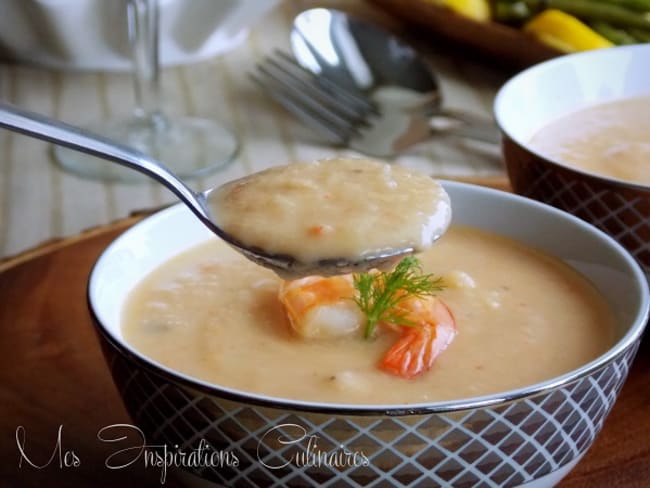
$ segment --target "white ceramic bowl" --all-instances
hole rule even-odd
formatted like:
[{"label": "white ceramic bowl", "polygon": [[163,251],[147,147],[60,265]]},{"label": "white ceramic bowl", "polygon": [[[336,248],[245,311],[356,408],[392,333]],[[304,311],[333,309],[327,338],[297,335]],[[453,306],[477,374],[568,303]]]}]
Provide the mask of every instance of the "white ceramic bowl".
[{"label": "white ceramic bowl", "polygon": [[[367,485],[392,487],[406,485],[431,486],[452,484],[456,486],[551,486],[564,476],[583,456],[600,430],[627,375],[647,319],[649,303],[648,286],[640,267],[617,242],[583,221],[545,205],[507,193],[447,181],[443,184],[451,196],[455,222],[489,230],[521,241],[560,258],[592,280],[608,300],[618,321],[617,342],[604,354],[572,372],[521,389],[457,401],[408,405],[340,405],[279,399],[228,389],[178,373],[144,356],[124,341],[120,327],[120,314],[126,298],[141,278],[171,257],[213,236],[184,207],[178,205],[152,216],[124,233],[102,254],[91,274],[88,291],[89,304],[112,374],[132,419],[146,434],[148,443],[175,446],[187,451],[195,449],[203,439],[213,450],[236,452],[238,466],[203,467],[194,471],[202,478],[229,486],[307,486],[329,482],[346,486]],[[343,447],[351,452],[363,452],[369,461],[368,466],[299,466],[290,461],[293,445],[279,445],[275,436],[267,435],[271,428],[295,441],[297,435],[317,435],[321,451]],[[267,468],[268,463],[285,464],[280,470]]]},{"label": "white ceramic bowl", "polygon": [[501,88],[495,100],[495,115],[503,136],[502,150],[514,192],[545,202],[569,212],[595,225],[615,238],[637,258],[650,277],[650,186],[628,182],[583,171],[544,156],[529,146],[529,142],[536,132],[558,118],[586,107],[619,99],[640,96],[650,96],[650,43],[591,51],[557,58],[532,67],[516,75]]}]

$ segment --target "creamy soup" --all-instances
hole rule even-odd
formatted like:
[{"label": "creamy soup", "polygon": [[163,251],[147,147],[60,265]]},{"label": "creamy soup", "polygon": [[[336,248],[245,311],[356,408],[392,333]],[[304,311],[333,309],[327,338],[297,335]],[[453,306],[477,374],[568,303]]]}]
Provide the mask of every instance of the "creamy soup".
[{"label": "creamy soup", "polygon": [[272,254],[295,256],[302,263],[311,263],[326,259],[344,258],[354,261],[361,257],[392,249],[412,248],[419,251],[429,247],[448,227],[451,217],[449,198],[440,184],[427,175],[410,171],[403,167],[358,159],[333,159],[275,167],[226,184],[210,196],[210,206],[214,218],[224,230],[247,247],[258,248]]},{"label": "creamy soup", "polygon": [[469,228],[452,227],[432,249],[419,256],[425,270],[444,277],[446,287],[438,294],[456,317],[457,337],[427,372],[410,380],[386,373],[376,365],[400,334],[387,331],[370,340],[358,335],[326,340],[307,340],[294,334],[277,296],[281,281],[273,272],[253,264],[219,241],[212,241],[179,255],[153,272],[133,291],[123,312],[123,333],[126,341],[143,354],[175,370],[218,385],[283,398],[353,404],[398,404],[449,400],[499,392],[546,380],[581,366],[605,351],[614,341],[614,319],[601,295],[580,275],[561,262],[508,239]]},{"label": "creamy soup", "polygon": [[531,141],[531,147],[550,158],[590,172],[631,182],[650,185],[650,97],[640,97],[602,104],[584,109],[561,118],[546,126],[535,135]]}]

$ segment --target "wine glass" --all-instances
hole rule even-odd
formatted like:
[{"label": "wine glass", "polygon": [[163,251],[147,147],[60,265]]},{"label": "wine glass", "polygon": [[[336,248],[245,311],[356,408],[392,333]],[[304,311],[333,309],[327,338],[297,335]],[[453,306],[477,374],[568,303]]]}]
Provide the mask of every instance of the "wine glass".
[{"label": "wine glass", "polygon": [[[132,51],[135,98],[135,108],[131,117],[124,120],[110,120],[88,127],[89,130],[139,150],[160,161],[179,177],[187,179],[200,177],[222,168],[233,160],[239,150],[239,143],[234,134],[213,120],[194,117],[168,117],[161,111],[159,47],[159,9],[158,0],[128,0],[127,11],[129,38]],[[62,168],[77,175],[93,179],[107,181],[135,182],[148,180],[139,173],[104,162],[100,159],[55,145],[53,150],[56,161]]]}]

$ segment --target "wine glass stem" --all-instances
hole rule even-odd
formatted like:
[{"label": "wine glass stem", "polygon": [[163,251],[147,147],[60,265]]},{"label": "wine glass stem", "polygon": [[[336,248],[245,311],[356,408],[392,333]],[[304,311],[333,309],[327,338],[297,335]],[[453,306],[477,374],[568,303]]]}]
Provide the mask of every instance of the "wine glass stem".
[{"label": "wine glass stem", "polygon": [[133,71],[135,94],[135,116],[157,128],[162,128],[165,124],[165,119],[161,110],[159,48],[159,11],[158,0],[129,0],[128,7],[128,20],[130,44],[132,49]]}]

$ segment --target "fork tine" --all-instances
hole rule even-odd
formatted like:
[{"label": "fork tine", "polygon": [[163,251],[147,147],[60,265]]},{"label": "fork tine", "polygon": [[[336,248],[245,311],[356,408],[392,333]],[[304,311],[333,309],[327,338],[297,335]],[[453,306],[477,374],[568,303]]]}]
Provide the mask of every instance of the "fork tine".
[{"label": "fork tine", "polygon": [[375,105],[371,102],[361,93],[357,91],[353,91],[348,88],[336,83],[324,76],[318,77],[298,64],[295,58],[283,50],[276,48],[274,52],[278,60],[283,60],[287,70],[291,69],[295,71],[299,71],[312,79],[312,81],[320,85],[334,96],[339,98],[344,102],[352,106],[362,113],[372,113],[377,114],[379,113]]},{"label": "fork tine", "polygon": [[264,64],[260,65],[259,69],[286,86],[290,86],[296,90],[296,95],[302,94],[306,94],[309,101],[318,100],[324,109],[328,110],[335,118],[344,120],[347,125],[351,125],[365,118],[366,110],[346,103],[336,96],[336,94],[326,89],[319,85],[315,76],[301,67],[293,63],[283,62],[283,58],[276,59],[272,57],[267,57]]},{"label": "fork tine", "polygon": [[319,91],[314,91],[313,87],[297,84],[295,79],[283,75],[265,65],[258,66],[259,75],[265,80],[264,86],[274,98],[290,110],[298,107],[303,115],[309,115],[320,123],[329,126],[330,130],[337,133],[339,138],[347,140],[348,136],[354,129],[354,122],[348,114],[343,114],[330,106],[327,101],[323,101],[323,96]]},{"label": "fork tine", "polygon": [[334,125],[330,119],[325,119],[322,113],[307,106],[303,100],[298,100],[294,93],[292,93],[285,87],[279,83],[271,81],[272,87],[268,79],[264,81],[257,75],[253,73],[249,73],[249,77],[269,95],[280,104],[316,131],[323,134],[334,143],[339,144],[345,144],[349,139],[351,130]]},{"label": "fork tine", "polygon": [[267,56],[256,66],[257,74],[250,74],[251,79],[268,92],[270,96],[317,131],[325,134],[339,144],[347,143],[353,138],[361,135],[361,130],[369,126],[368,117],[379,113],[373,104],[362,95],[354,93],[330,80],[316,75],[299,65],[291,55],[276,48],[272,54]]}]

